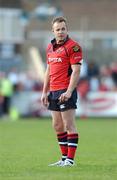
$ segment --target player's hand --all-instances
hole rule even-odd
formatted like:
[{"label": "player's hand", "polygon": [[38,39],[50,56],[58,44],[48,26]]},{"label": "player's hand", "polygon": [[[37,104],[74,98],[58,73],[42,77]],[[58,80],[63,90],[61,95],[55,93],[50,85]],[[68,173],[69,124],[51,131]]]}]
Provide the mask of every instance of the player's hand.
[{"label": "player's hand", "polygon": [[48,105],[48,97],[47,93],[42,93],[41,100],[42,104],[47,107]]},{"label": "player's hand", "polygon": [[65,91],[67,92],[62,93],[60,97],[59,98],[59,102],[61,103],[67,101],[69,101],[67,100],[71,97],[72,93],[69,91]]}]

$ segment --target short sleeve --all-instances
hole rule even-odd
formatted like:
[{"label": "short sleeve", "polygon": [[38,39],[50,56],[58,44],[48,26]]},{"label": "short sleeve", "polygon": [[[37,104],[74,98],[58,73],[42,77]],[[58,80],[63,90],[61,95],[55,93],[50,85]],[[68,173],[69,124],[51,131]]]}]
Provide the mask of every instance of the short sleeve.
[{"label": "short sleeve", "polygon": [[73,45],[70,49],[70,64],[82,64],[82,59],[83,59],[82,55],[82,51],[81,47],[77,44]]}]

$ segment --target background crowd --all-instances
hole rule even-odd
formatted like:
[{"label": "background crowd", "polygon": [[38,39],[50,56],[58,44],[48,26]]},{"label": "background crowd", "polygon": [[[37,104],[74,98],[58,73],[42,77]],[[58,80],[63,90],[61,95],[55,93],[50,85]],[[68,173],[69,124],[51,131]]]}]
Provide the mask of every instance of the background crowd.
[{"label": "background crowd", "polygon": [[[82,99],[84,99],[87,97],[87,93],[90,92],[113,91],[117,91],[117,62],[110,62],[110,64],[103,64],[100,66],[93,60],[88,63],[85,59],[83,63],[81,70],[80,77],[78,85],[78,91]],[[16,93],[19,93],[23,91],[35,91],[40,92],[42,89],[42,85],[44,84],[38,80],[38,76],[37,78],[34,77],[34,73],[30,71],[25,73],[26,72],[18,72],[16,68],[12,68],[11,71],[7,72],[8,73],[0,71],[0,116],[7,115],[8,115],[12,98]]]}]

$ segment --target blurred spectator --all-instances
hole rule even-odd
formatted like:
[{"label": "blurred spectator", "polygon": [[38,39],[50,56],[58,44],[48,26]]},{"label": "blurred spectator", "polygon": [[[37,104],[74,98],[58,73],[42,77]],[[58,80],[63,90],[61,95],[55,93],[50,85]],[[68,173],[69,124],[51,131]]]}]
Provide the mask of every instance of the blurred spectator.
[{"label": "blurred spectator", "polygon": [[100,90],[103,91],[111,91],[115,89],[115,85],[111,75],[111,71],[109,66],[105,65],[103,65],[102,67],[101,65],[100,72]]},{"label": "blurred spectator", "polygon": [[14,68],[16,67],[12,68],[8,75],[8,78],[10,81],[12,83],[14,92],[18,91],[17,90],[18,82],[18,73],[16,68]]},{"label": "blurred spectator", "polygon": [[97,64],[96,65],[95,61],[91,60],[93,61],[89,62],[88,67],[88,78],[91,79],[93,77],[99,77],[99,68]]},{"label": "blurred spectator", "polygon": [[78,83],[78,89],[77,87],[80,97],[84,100],[86,100],[86,97],[89,90],[88,74],[88,66],[86,61],[84,59],[81,67],[80,75],[80,79]]},{"label": "blurred spectator", "polygon": [[87,79],[86,78],[82,79],[84,78],[80,79],[79,83],[78,84],[78,88],[77,88],[80,96],[82,100],[86,100],[87,97],[86,97],[89,90],[89,83]]},{"label": "blurred spectator", "polygon": [[86,78],[87,80],[88,70],[88,66],[86,61],[84,59],[81,67],[80,75],[80,79],[81,79],[84,78],[82,79]]},{"label": "blurred spectator", "polygon": [[117,62],[112,62],[110,67],[111,69],[112,78],[115,84],[117,90]]},{"label": "blurred spectator", "polygon": [[32,76],[34,76],[34,72],[29,71],[26,73],[26,77],[27,79],[25,85],[25,90],[29,90],[27,91],[33,90],[35,81],[35,78]]},{"label": "blurred spectator", "polygon": [[35,81],[33,89],[35,91],[41,91],[43,86],[42,83],[38,82],[40,81]]},{"label": "blurred spectator", "polygon": [[11,100],[13,93],[13,88],[12,84],[8,78],[7,78],[5,73],[2,73],[0,80],[0,93],[2,98],[1,105],[1,115],[5,117],[9,115],[10,106],[11,104]]},{"label": "blurred spectator", "polygon": [[98,91],[99,89],[99,68],[97,64],[96,64],[94,60],[90,61],[92,62],[89,62],[88,66],[88,70],[87,75],[88,73],[89,86],[89,90],[92,91]]},{"label": "blurred spectator", "polygon": [[97,76],[93,76],[89,81],[89,90],[92,91],[98,91],[100,86],[99,79]]},{"label": "blurred spectator", "polygon": [[4,101],[3,96],[1,91],[2,81],[3,73],[1,71],[0,74],[0,118],[2,116],[3,112],[3,99]]}]

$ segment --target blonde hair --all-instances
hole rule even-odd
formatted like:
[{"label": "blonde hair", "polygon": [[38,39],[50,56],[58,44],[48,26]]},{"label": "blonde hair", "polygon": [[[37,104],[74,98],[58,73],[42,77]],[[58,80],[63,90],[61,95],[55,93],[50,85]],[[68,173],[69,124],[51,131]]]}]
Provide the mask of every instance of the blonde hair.
[{"label": "blonde hair", "polygon": [[59,17],[55,17],[52,21],[52,26],[53,26],[55,22],[62,23],[60,22],[65,22],[66,26],[67,25],[67,21],[66,18],[65,18],[61,16]]}]

